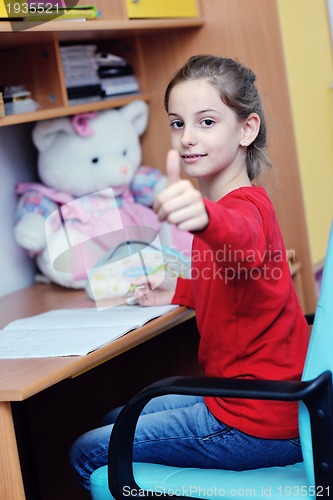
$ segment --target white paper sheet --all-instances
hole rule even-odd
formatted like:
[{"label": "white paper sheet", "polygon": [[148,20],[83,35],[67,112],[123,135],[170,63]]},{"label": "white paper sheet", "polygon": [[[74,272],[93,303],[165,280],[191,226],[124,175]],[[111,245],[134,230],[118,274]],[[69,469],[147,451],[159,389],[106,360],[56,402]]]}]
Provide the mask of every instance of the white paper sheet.
[{"label": "white paper sheet", "polygon": [[174,305],[147,307],[133,306],[121,306],[100,310],[93,308],[71,309],[65,309],[50,311],[39,315],[21,319],[12,322],[0,331],[0,359],[13,358],[29,358],[62,356],[85,355],[101,346],[118,338],[132,330],[141,326],[150,320],[160,316],[178,307]]}]

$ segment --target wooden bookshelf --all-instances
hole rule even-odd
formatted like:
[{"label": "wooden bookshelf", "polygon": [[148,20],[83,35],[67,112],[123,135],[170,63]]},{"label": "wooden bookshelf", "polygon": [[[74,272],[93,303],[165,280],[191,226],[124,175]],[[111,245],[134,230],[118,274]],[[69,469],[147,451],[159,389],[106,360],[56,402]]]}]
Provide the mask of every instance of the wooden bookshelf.
[{"label": "wooden bookshelf", "polygon": [[127,96],[118,96],[113,98],[109,98],[98,101],[87,102],[81,104],[65,106],[47,109],[39,110],[30,113],[26,113],[11,115],[1,118],[0,119],[0,126],[4,126],[37,121],[65,116],[74,115],[80,113],[92,111],[98,111],[106,109],[122,107],[135,99],[140,99],[149,103],[149,94],[132,94]]},{"label": "wooden bookshelf", "polygon": [[[32,33],[48,33],[52,32],[61,33],[72,33],[87,32],[92,33],[97,36],[100,31],[109,31],[109,36],[116,37],[126,35],[130,33],[140,35],[154,31],[176,29],[194,28],[203,26],[204,22],[202,18],[165,19],[159,19],[121,20],[105,20],[71,21],[50,21],[46,23],[38,23],[23,21],[12,22],[4,21],[0,21],[0,33],[11,33],[14,35],[12,41],[8,40],[9,45],[16,39],[19,43],[23,35],[26,39]],[[22,31],[22,23],[24,23],[24,31]]]},{"label": "wooden bookshelf", "polygon": [[[0,126],[4,126],[70,115],[88,111],[120,107],[137,98],[150,102],[150,87],[146,76],[148,70],[141,49],[141,38],[146,35],[177,30],[197,29],[203,26],[205,20],[200,16],[192,18],[128,19],[125,0],[94,0],[99,14],[96,19],[84,21],[80,20],[55,20],[46,22],[10,21],[0,20],[0,68],[6,68],[6,72],[1,72],[0,83],[5,86],[24,85],[32,92],[32,96],[39,106],[36,112],[11,115],[0,118]],[[77,105],[71,105],[68,101],[59,48],[62,43],[94,43],[106,50],[126,58],[132,66],[140,87],[140,94],[127,95],[87,102]],[[82,6],[91,4],[89,0],[79,0],[77,5]]]}]

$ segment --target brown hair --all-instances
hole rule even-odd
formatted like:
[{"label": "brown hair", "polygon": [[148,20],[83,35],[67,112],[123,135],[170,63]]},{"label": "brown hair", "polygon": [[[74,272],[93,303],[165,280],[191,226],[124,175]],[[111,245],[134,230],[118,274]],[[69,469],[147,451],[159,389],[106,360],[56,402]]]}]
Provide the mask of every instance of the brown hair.
[{"label": "brown hair", "polygon": [[256,113],[260,118],[260,128],[257,136],[253,143],[246,147],[246,162],[248,175],[251,181],[258,177],[261,173],[263,164],[271,168],[271,163],[264,149],[267,143],[266,123],[263,108],[259,94],[255,84],[256,76],[252,70],[245,67],[236,61],[230,58],[226,58],[210,55],[197,55],[191,57],[177,72],[168,84],[165,94],[164,101],[166,111],[168,112],[169,99],[172,89],[178,84],[187,80],[204,79],[214,86],[219,92],[223,102],[237,114],[239,121],[243,121],[252,113]]}]

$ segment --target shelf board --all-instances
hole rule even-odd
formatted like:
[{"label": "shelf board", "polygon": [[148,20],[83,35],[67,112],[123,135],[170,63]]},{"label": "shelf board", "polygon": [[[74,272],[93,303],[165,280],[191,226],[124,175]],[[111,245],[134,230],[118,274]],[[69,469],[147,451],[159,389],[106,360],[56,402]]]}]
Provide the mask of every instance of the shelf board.
[{"label": "shelf board", "polygon": [[52,34],[57,34],[58,40],[69,40],[73,38],[91,38],[91,36],[97,36],[103,32],[110,38],[125,36],[129,34],[140,34],[163,30],[186,28],[195,28],[203,26],[204,22],[203,18],[198,17],[196,18],[182,18],[126,20],[102,20],[104,19],[81,21],[52,21],[40,23],[21,21],[12,22],[4,21],[0,21],[0,34],[1,48],[7,47],[22,42],[22,40],[29,41],[35,38],[34,34],[39,34],[44,33],[46,37],[52,37]]},{"label": "shelf board", "polygon": [[23,123],[33,122],[47,119],[73,115],[80,113],[92,111],[98,111],[106,109],[121,107],[137,99],[143,100],[149,102],[150,98],[150,94],[132,94],[130,95],[118,96],[113,98],[105,99],[100,101],[90,102],[74,105],[65,106],[57,108],[51,108],[39,110],[30,113],[14,114],[2,117],[0,117],[0,127],[5,126]]}]

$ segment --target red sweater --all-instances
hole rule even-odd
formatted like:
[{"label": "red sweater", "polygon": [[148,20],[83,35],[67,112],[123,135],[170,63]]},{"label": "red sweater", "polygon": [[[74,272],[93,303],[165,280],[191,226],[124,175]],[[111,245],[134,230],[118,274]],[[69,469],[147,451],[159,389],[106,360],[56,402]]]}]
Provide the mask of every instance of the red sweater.
[{"label": "red sweater", "polygon": [[[198,327],[200,334],[199,361],[206,376],[251,379],[300,380],[308,342],[308,328],[294,290],[285,248],[273,206],[262,187],[244,187],[230,192],[216,203],[204,200],[209,216],[209,223],[206,229],[195,234],[192,249],[192,273],[191,280],[179,278],[173,302],[195,309]],[[206,397],[206,404],[215,417],[227,424],[251,435],[273,439],[286,439],[298,436],[297,403]]]}]

